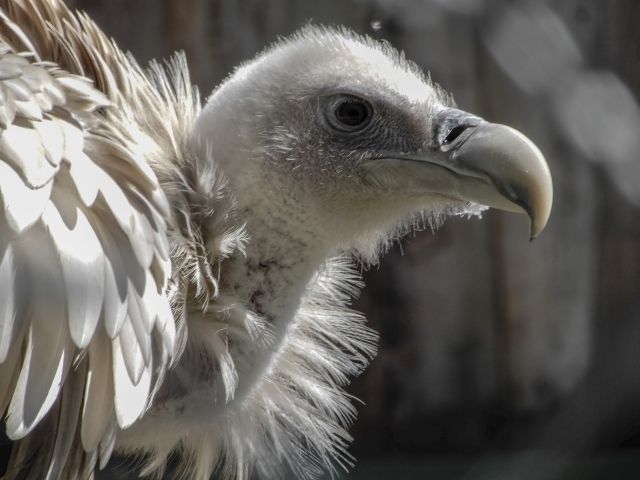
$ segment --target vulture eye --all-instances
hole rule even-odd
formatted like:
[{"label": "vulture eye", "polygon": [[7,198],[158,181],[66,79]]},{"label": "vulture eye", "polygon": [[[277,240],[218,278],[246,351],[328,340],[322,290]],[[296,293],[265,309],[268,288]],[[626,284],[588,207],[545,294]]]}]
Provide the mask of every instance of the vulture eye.
[{"label": "vulture eye", "polygon": [[340,96],[331,101],[327,118],[330,125],[336,129],[345,132],[356,132],[368,125],[371,119],[373,110],[369,103],[357,97],[351,96]]}]

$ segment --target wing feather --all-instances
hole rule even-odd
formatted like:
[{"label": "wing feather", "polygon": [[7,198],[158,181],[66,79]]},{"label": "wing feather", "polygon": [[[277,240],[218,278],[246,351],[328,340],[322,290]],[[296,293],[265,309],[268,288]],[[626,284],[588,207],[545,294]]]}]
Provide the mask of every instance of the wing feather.
[{"label": "wing feather", "polygon": [[103,196],[105,204],[108,208],[121,229],[129,236],[133,234],[134,212],[126,196],[122,190],[108,174],[100,169],[96,169],[96,175],[100,194]]},{"label": "wing feather", "polygon": [[[137,385],[139,382],[145,367],[145,361],[142,349],[139,343],[132,323],[131,314],[132,310],[137,309],[136,302],[130,299],[129,304],[129,315],[125,320],[118,336],[113,340],[114,352],[114,363],[124,365],[130,381],[133,385]],[[114,375],[117,377],[120,372],[116,371]]]},{"label": "wing feather", "polygon": [[83,152],[74,159],[69,168],[69,173],[83,203],[87,208],[93,205],[100,191],[99,186],[100,173],[97,167]]},{"label": "wing feather", "polygon": [[0,101],[2,102],[0,105],[0,128],[5,129],[10,125],[13,120],[15,116],[15,106],[14,102],[7,98],[8,95],[6,89],[2,86],[0,86]]},{"label": "wing feather", "polygon": [[22,325],[22,307],[19,297],[16,297],[17,282],[16,269],[16,263],[13,245],[4,239],[3,239],[0,233],[0,285],[3,285],[0,289],[0,363],[4,362],[11,347]]},{"label": "wing feather", "polygon": [[2,206],[4,218],[9,228],[16,233],[21,233],[36,222],[40,217],[49,200],[52,187],[52,183],[48,183],[41,188],[36,189],[32,189],[25,185],[16,171],[6,163],[0,161],[0,201],[2,201]]},{"label": "wing feather", "polygon": [[72,433],[77,431],[78,422],[80,418],[79,412],[82,406],[83,398],[83,386],[86,381],[87,375],[85,372],[87,367],[86,361],[82,361],[76,368],[75,375],[70,375],[65,383],[65,387],[62,391],[58,407],[59,413],[53,449],[49,466],[45,480],[58,480],[65,477],[64,472],[69,457],[75,456],[72,448],[77,436]]},{"label": "wing feather", "polygon": [[119,332],[126,316],[128,309],[128,276],[121,252],[118,248],[112,235],[97,221],[95,223],[105,256],[105,284],[102,314],[104,327],[109,338],[113,339]]},{"label": "wing feather", "polygon": [[129,238],[138,263],[146,269],[150,267],[153,257],[155,247],[152,229],[149,220],[144,216],[138,213],[133,216],[133,228]]},{"label": "wing feather", "polygon": [[[28,188],[40,188],[49,183],[57,172],[57,168],[46,159],[40,135],[31,122],[25,122],[21,125],[15,124],[9,126],[0,137],[0,148],[3,160],[16,170]],[[36,124],[49,123],[46,119],[38,123]]]},{"label": "wing feather", "polygon": [[[117,421],[121,428],[126,428],[132,424],[144,413],[150,393],[151,381],[150,368],[144,366],[142,356],[139,352],[139,348],[131,331],[126,337],[122,335],[113,340],[114,373],[115,407]],[[136,365],[141,368],[137,379],[133,380],[129,370],[130,359],[126,359],[125,349],[126,345],[137,350]],[[123,329],[128,326],[127,322],[124,323]]]},{"label": "wing feather", "polygon": [[11,347],[3,360],[3,365],[2,370],[7,372],[0,376],[0,412],[5,412],[13,395],[14,388],[20,369],[22,357],[21,354],[22,347],[20,342],[15,342]]},{"label": "wing feather", "polygon": [[34,122],[31,124],[32,128],[36,131],[39,136],[39,141],[44,144],[46,144],[46,148],[42,149],[45,158],[52,167],[58,167],[62,160],[64,152],[64,131],[59,121],[56,121],[48,117],[45,121],[39,122]]},{"label": "wing feather", "polygon": [[139,297],[136,292],[130,289],[129,300],[129,320],[135,336],[139,349],[144,361],[144,365],[149,365],[151,354],[151,334],[154,318],[148,315],[148,313],[144,308],[143,299]]},{"label": "wing feather", "polygon": [[102,307],[104,292],[104,253],[97,237],[85,215],[70,199],[68,193],[55,189],[52,202],[44,212],[42,218],[60,258],[71,337],[78,348],[84,349],[91,339],[96,328]]},{"label": "wing feather", "polygon": [[105,435],[101,441],[98,448],[99,460],[99,468],[103,470],[106,466],[115,446],[117,429],[116,428],[117,424],[116,422],[115,415],[113,415],[107,428]]},{"label": "wing feather", "polygon": [[[21,75],[22,69],[20,66],[13,65],[8,59],[6,61],[0,62],[0,78],[3,82],[3,92],[5,92],[7,89],[11,90],[11,83],[7,83],[7,80],[12,80]],[[16,96],[18,96],[18,100],[23,100],[29,97],[29,93],[27,92],[22,99],[21,97],[20,99],[21,91],[16,92]],[[6,101],[6,93],[4,93],[2,97],[3,103]],[[18,90],[23,86],[21,81]]]},{"label": "wing feather", "polygon": [[[33,44],[23,30],[14,22],[10,19],[8,17],[4,12],[0,11],[0,17],[5,28],[8,30],[4,35],[11,34],[20,42],[19,45],[18,51],[23,50],[29,51],[36,52],[35,48]],[[36,54],[36,61],[41,61],[40,57]]]},{"label": "wing feather", "polygon": [[[74,478],[108,462],[119,430],[129,426],[144,414],[175,354],[175,324],[165,291],[170,272],[168,235],[170,207],[145,156],[159,149],[150,138],[139,134],[125,114],[120,118],[111,101],[89,79],[67,72],[56,63],[42,62],[35,51],[19,55],[18,50],[34,48],[25,33],[4,12],[0,11],[0,416],[6,412],[6,433],[16,444],[9,464],[19,470],[32,451],[44,451],[26,478]],[[36,24],[45,18],[32,2],[18,3]],[[54,22],[41,32],[37,42],[55,40]],[[105,70],[102,80],[114,88],[123,81]],[[75,65],[105,60],[77,57]],[[54,433],[45,441],[37,440],[44,429]],[[74,52],[61,45],[70,62]],[[70,28],[62,19],[59,28]]]},{"label": "wing feather", "polygon": [[159,296],[159,300],[157,305],[158,309],[158,316],[156,322],[156,331],[160,333],[164,349],[167,353],[170,360],[175,359],[176,345],[176,328],[175,328],[173,316],[169,302],[166,296]]},{"label": "wing feather", "polygon": [[81,440],[83,446],[86,451],[96,450],[108,427],[114,412],[114,392],[112,363],[104,360],[110,356],[109,340],[103,332],[97,336],[89,347],[89,368],[85,390],[85,398],[82,413]]},{"label": "wing feather", "polygon": [[72,348],[67,325],[67,316],[61,268],[55,251],[42,225],[38,224],[25,235],[19,246],[19,259],[32,293],[28,307],[25,320],[29,326],[23,363],[8,411],[7,426],[7,435],[12,439],[19,439],[30,433],[52,406],[58,395],[67,370],[71,362]]},{"label": "wing feather", "polygon": [[133,190],[132,202],[136,204],[139,209],[149,221],[149,225],[152,230],[150,233],[156,251],[159,255],[160,260],[166,263],[169,259],[169,248],[167,236],[162,232],[166,232],[166,223],[162,217],[157,212],[151,202],[142,195],[137,190]]},{"label": "wing feather", "polygon": [[30,101],[32,94],[26,82],[19,77],[21,71],[19,67],[15,65],[8,64],[0,71],[0,75],[4,78],[3,84],[6,90],[11,93],[13,99],[20,101]]}]

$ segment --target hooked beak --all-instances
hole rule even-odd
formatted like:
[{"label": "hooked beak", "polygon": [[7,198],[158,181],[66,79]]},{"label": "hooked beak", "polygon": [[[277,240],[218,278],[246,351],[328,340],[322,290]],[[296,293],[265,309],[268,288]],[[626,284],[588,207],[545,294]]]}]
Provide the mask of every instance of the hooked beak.
[{"label": "hooked beak", "polygon": [[411,160],[419,163],[423,162],[446,169],[455,180],[447,179],[444,194],[506,211],[525,213],[530,217],[530,238],[534,239],[544,228],[550,215],[553,194],[551,176],[546,161],[537,147],[524,135],[511,127],[490,123],[457,109],[448,109],[440,113],[436,121],[436,148],[427,152],[399,157],[398,160]]}]

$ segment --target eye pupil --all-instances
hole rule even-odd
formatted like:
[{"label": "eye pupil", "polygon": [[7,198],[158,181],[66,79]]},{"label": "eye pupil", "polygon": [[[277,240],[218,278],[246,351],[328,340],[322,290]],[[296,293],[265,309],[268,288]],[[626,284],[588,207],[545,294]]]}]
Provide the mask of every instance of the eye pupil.
[{"label": "eye pupil", "polygon": [[329,127],[334,131],[345,133],[357,133],[362,131],[372,120],[374,116],[374,111],[372,105],[365,100],[355,96],[346,94],[338,94],[325,99],[324,108],[324,117]]},{"label": "eye pupil", "polygon": [[368,110],[365,104],[358,101],[349,101],[341,104],[336,108],[335,113],[337,120],[343,124],[352,127],[359,126],[367,120],[368,116]]}]

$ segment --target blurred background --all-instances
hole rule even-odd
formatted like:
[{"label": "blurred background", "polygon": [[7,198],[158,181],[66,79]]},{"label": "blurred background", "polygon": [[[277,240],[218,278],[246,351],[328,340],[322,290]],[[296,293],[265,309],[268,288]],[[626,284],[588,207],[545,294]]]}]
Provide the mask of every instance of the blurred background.
[{"label": "blurred background", "polygon": [[352,385],[350,392],[362,400],[351,449],[359,463],[344,479],[623,479],[640,477],[640,140],[640,3],[636,0],[322,0],[66,0],[72,5],[85,10],[142,63],[180,49],[187,52],[193,77],[205,97],[238,63],[253,56],[270,42],[308,23],[345,25],[402,49],[455,97],[459,107],[518,128],[534,140],[547,157],[555,183],[555,206],[546,232],[532,244],[528,243],[526,219],[490,211],[483,220],[452,218],[437,232],[418,232],[394,247],[378,266],[365,273],[366,287],[357,304],[381,335],[380,353],[366,372]]}]

